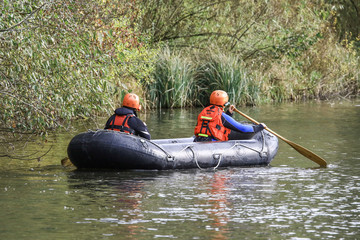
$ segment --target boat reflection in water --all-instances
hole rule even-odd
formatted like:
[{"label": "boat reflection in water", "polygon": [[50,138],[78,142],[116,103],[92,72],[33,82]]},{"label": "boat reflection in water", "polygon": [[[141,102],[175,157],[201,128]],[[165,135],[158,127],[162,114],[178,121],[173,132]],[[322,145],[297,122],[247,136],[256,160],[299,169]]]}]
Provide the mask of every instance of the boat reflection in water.
[{"label": "boat reflection in water", "polygon": [[[257,175],[258,170],[252,171],[250,167],[242,169],[221,169],[216,171],[208,170],[154,171],[134,171],[110,172],[98,171],[94,172],[88,171],[76,171],[69,173],[68,179],[70,191],[69,195],[75,198],[72,202],[84,203],[74,208],[74,214],[78,219],[79,229],[84,223],[104,227],[104,234],[129,237],[128,239],[138,239],[137,236],[148,237],[188,238],[226,239],[231,238],[231,234],[237,228],[244,226],[238,224],[247,220],[248,214],[245,210],[246,205],[258,206],[259,197],[252,197],[260,191],[263,186],[267,187],[274,184],[265,183],[266,179]],[[92,212],[91,218],[82,215],[81,210],[85,208],[84,213]],[[194,232],[194,223],[197,227]],[[267,168],[254,168],[258,169],[269,169]]]}]

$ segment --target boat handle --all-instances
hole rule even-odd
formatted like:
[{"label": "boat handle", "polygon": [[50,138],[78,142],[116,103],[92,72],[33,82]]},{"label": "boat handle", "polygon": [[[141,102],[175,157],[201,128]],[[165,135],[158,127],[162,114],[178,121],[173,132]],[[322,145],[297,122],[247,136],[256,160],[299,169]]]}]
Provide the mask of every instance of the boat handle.
[{"label": "boat handle", "polygon": [[145,149],[148,149],[148,145],[144,139],[140,139],[140,141]]},{"label": "boat handle", "polygon": [[[175,161],[175,157],[171,155],[164,149],[159,145],[155,143],[156,142],[148,141],[157,147],[165,153],[167,158],[167,161]],[[143,139],[139,140],[144,143],[143,144],[145,143],[143,142],[147,142]]]},{"label": "boat handle", "polygon": [[215,153],[214,155],[213,153],[213,157],[216,161],[218,158],[218,164],[212,169],[215,170],[219,167],[222,157],[222,154],[220,153]]}]

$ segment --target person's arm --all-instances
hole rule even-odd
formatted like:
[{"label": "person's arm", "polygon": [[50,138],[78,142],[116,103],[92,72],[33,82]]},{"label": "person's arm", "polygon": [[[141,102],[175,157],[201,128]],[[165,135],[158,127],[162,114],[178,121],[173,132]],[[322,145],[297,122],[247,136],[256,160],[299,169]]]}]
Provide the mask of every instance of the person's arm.
[{"label": "person's arm", "polygon": [[245,133],[251,133],[256,132],[253,130],[255,130],[252,125],[248,125],[242,124],[238,122],[234,119],[225,113],[222,113],[222,117],[223,125],[227,128],[231,129],[232,130],[239,131]]},{"label": "person's arm", "polygon": [[[253,132],[256,133],[266,128],[266,125],[264,123],[260,123],[259,125],[250,126],[250,125],[244,125],[237,122],[237,121],[232,118],[233,112],[235,107],[234,105],[230,105],[226,113],[228,115],[228,117],[230,117],[231,119],[228,119],[231,120],[232,119],[232,121],[229,122],[232,123],[231,125],[234,125],[236,129],[233,128],[229,125],[229,127],[225,126],[225,123],[223,123],[225,127],[232,129],[232,130],[238,130],[238,131],[242,131],[242,132]],[[246,126],[247,128],[246,129],[249,130],[249,128],[248,127],[252,127],[253,128],[252,131],[243,131],[241,130],[241,126]],[[241,126],[236,125],[236,124],[240,124]]]},{"label": "person's arm", "polygon": [[130,127],[135,130],[135,135],[137,135],[141,137],[145,138],[149,140],[151,139],[151,136],[147,128],[146,124],[139,119],[140,118],[135,117],[131,117],[128,122],[129,126]]},{"label": "person's arm", "polygon": [[110,124],[114,119],[115,118],[115,114],[111,116],[107,121],[105,125],[104,129],[109,129],[111,127]]}]

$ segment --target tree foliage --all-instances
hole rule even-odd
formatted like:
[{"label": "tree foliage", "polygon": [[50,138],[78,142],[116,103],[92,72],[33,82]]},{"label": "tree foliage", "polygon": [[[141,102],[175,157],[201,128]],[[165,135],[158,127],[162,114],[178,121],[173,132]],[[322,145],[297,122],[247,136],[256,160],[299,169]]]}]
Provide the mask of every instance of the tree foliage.
[{"label": "tree foliage", "polygon": [[333,17],[333,22],[336,28],[339,41],[355,41],[356,46],[359,48],[360,46],[360,2],[355,0],[329,0],[328,3],[331,7],[331,13]]},{"label": "tree foliage", "polygon": [[157,0],[139,2],[144,13],[143,17],[139,20],[142,32],[147,32],[153,42],[165,42],[174,48],[188,47],[195,48],[204,48],[210,45],[214,45],[227,51],[239,54],[245,59],[253,56],[270,54],[270,57],[286,54],[295,55],[307,49],[322,37],[326,26],[333,26],[340,41],[352,36],[350,40],[359,41],[360,2],[350,0],[321,0],[289,1],[221,0],[197,0],[193,1],[173,0],[169,1]]},{"label": "tree foliage", "polygon": [[0,68],[1,120],[2,126],[29,131],[45,131],[50,128],[61,126],[63,121],[79,117],[88,117],[112,110],[112,105],[117,102],[117,97],[124,91],[132,91],[125,87],[124,83],[133,81],[147,80],[151,66],[148,61],[154,54],[146,49],[147,42],[146,36],[140,34],[134,21],[138,17],[139,11],[133,1],[105,1],[95,0],[87,1],[83,0],[77,1],[66,0],[62,1],[10,1],[6,0],[2,2],[0,20]]},{"label": "tree foliage", "polygon": [[[188,82],[193,81],[196,87],[192,96],[203,104],[207,102],[207,97],[213,89],[221,88],[230,92],[237,104],[254,104],[264,101],[295,101],[314,98],[326,99],[338,96],[356,96],[359,92],[359,46],[358,28],[357,3],[351,0],[335,1],[323,0],[287,1],[230,1],[209,0],[205,1],[192,1],[174,0],[170,1],[150,0],[142,3],[145,18],[141,22],[142,32],[148,32],[153,42],[166,42],[174,52],[174,59],[163,58],[169,66],[178,61],[178,52],[184,55],[183,60],[195,70]],[[156,78],[156,86],[165,86],[173,78],[171,74],[167,75],[164,69],[156,68],[155,76],[160,74],[162,78]],[[161,97],[154,98],[152,91],[149,99],[161,99]],[[162,91],[168,93],[170,88]]]},{"label": "tree foliage", "polygon": [[[64,121],[80,117],[88,118],[100,114],[109,113],[119,102],[125,92],[134,91],[146,98],[145,103],[150,102],[149,106],[183,107],[205,102],[205,96],[214,88],[227,88],[239,104],[255,104],[262,101],[295,100],[313,98],[324,99],[338,95],[347,97],[359,94],[359,1],[349,0],[268,0],[264,1],[250,0],[119,0],[39,0],[3,0],[0,4],[0,89],[1,127],[40,132],[63,125]],[[157,103],[162,98],[165,104]]]}]

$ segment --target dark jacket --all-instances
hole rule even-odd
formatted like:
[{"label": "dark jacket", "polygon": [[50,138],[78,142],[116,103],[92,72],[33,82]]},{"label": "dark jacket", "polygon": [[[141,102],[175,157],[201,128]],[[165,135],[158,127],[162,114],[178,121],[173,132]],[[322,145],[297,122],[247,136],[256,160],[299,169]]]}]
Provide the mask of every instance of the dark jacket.
[{"label": "dark jacket", "polygon": [[151,136],[149,132],[148,131],[146,124],[139,119],[135,110],[130,108],[124,107],[120,107],[122,108],[118,108],[115,110],[115,114],[110,117],[106,123],[105,128],[105,129],[109,129],[111,127],[110,124],[115,115],[121,115],[134,114],[135,116],[129,118],[128,123],[129,127],[135,131],[135,135],[151,140]]}]

